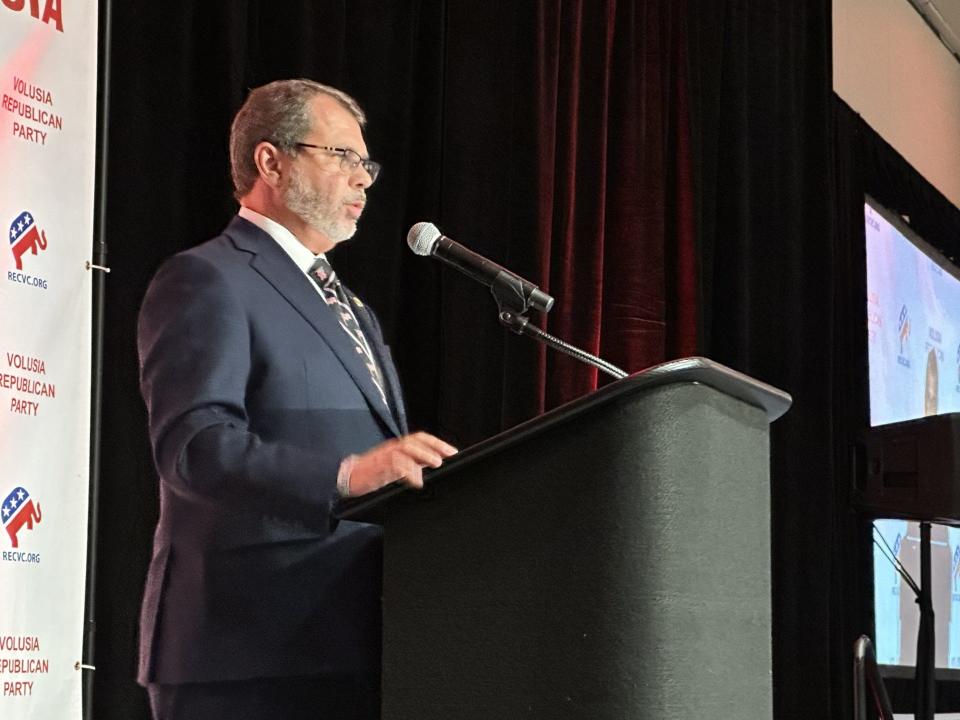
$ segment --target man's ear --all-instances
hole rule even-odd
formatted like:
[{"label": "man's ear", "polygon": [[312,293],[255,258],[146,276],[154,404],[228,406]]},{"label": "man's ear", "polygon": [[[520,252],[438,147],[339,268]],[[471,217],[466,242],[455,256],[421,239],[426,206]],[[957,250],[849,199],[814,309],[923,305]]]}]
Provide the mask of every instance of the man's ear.
[{"label": "man's ear", "polygon": [[286,171],[286,158],[278,147],[267,141],[262,141],[254,147],[254,161],[261,179],[270,187],[278,187]]}]

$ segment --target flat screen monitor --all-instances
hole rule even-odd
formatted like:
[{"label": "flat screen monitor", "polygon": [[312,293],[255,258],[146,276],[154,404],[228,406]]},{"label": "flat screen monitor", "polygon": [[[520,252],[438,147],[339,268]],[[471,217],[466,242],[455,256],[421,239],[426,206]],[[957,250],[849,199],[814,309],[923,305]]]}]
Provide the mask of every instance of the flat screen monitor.
[{"label": "flat screen monitor", "polygon": [[867,263],[867,309],[870,422],[873,426],[960,411],[960,281],[957,268],[910,230],[904,222],[868,197],[865,206],[866,259]]},{"label": "flat screen monitor", "polygon": [[[960,281],[956,267],[909,228],[906,222],[868,197],[864,206],[867,273],[867,312],[870,424],[876,426],[938,414],[960,411]],[[873,564],[874,584],[875,643],[878,665],[914,671],[919,613],[915,594],[894,567],[893,558],[919,583],[919,523],[900,519],[875,520]],[[931,586],[935,616],[936,665],[938,672],[960,670],[960,528],[931,525]]]},{"label": "flat screen monitor", "polygon": [[[919,522],[895,519],[874,520],[874,550],[873,563],[874,585],[875,651],[879,665],[910,667],[907,677],[912,677],[915,664],[919,615],[915,594],[897,571],[891,560],[895,558],[918,584],[920,579],[919,551],[920,535]],[[935,666],[939,669],[960,670],[960,528],[931,524],[931,591],[935,616]]]}]

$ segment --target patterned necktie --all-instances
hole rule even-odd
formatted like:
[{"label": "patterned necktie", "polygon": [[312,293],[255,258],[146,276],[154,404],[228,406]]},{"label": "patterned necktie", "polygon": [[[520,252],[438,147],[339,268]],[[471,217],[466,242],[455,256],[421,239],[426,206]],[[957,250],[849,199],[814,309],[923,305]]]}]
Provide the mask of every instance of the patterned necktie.
[{"label": "patterned necktie", "polygon": [[385,406],[389,407],[385,394],[383,379],[368,342],[363,333],[349,304],[348,296],[329,262],[323,257],[318,257],[310,269],[309,276],[317,283],[328,306],[335,312],[340,325],[353,343],[357,354],[361,357],[369,372],[372,380],[379,392]]}]

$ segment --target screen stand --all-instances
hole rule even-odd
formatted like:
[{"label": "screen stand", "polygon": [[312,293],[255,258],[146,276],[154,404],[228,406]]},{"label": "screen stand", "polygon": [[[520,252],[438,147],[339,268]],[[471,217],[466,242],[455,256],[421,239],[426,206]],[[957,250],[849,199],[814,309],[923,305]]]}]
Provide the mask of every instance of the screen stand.
[{"label": "screen stand", "polygon": [[920,614],[917,644],[917,655],[915,679],[915,720],[934,720],[935,703],[935,620],[931,592],[931,528],[929,522],[920,522],[920,592],[917,598]]}]

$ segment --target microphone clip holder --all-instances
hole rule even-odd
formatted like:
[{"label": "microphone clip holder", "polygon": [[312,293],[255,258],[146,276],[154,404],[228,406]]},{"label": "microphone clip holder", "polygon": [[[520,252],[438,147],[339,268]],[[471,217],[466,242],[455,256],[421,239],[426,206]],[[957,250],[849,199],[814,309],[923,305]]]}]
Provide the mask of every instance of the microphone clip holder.
[{"label": "microphone clip holder", "polygon": [[498,306],[502,310],[506,309],[521,315],[535,309],[548,312],[553,303],[553,298],[511,273],[502,270],[496,274],[490,285],[490,289]]}]

